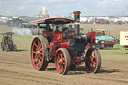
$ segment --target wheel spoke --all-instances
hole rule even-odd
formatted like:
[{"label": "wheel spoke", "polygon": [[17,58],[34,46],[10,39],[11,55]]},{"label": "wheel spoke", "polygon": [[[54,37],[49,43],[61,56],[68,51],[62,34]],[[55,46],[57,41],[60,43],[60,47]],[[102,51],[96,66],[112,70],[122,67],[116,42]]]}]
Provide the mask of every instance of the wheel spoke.
[{"label": "wheel spoke", "polygon": [[36,63],[38,63],[38,58],[35,58]]},{"label": "wheel spoke", "polygon": [[63,61],[62,64],[65,65],[65,61]]},{"label": "wheel spoke", "polygon": [[39,53],[39,55],[43,55],[43,53]]},{"label": "wheel spoke", "polygon": [[36,43],[35,42],[34,47],[35,45],[37,49],[38,47]]},{"label": "wheel spoke", "polygon": [[42,56],[40,55],[39,54],[39,58],[42,59]]},{"label": "wheel spoke", "polygon": [[66,72],[68,72],[70,68],[70,64],[71,62],[69,53],[67,49],[65,48],[60,48],[58,49],[56,54],[57,54],[55,57],[55,62],[56,70],[59,72],[57,73],[64,75],[68,73]]},{"label": "wheel spoke", "polygon": [[[41,49],[41,44],[39,40],[40,39],[36,40],[34,44],[36,47],[36,51],[39,51],[39,52],[35,57],[36,66],[39,67],[40,67],[42,61],[42,57],[40,56],[44,53],[41,53],[39,50]],[[35,53],[37,52],[32,52]],[[37,43],[36,44],[36,42],[37,42]],[[37,58],[37,56],[38,56],[38,57]]]},{"label": "wheel spoke", "polygon": [[65,61],[65,58],[63,56],[62,60]]},{"label": "wheel spoke", "polygon": [[34,58],[35,60],[37,57],[37,55],[35,55]]},{"label": "wheel spoke", "polygon": [[41,65],[42,61],[41,57],[39,60],[39,65]]},{"label": "wheel spoke", "polygon": [[39,67],[40,67],[39,63],[36,63],[36,66]]},{"label": "wheel spoke", "polygon": [[58,62],[61,58],[59,57],[57,58]]},{"label": "wheel spoke", "polygon": [[60,64],[61,69],[63,72],[65,64],[63,61],[62,64]]},{"label": "wheel spoke", "polygon": [[62,53],[61,54],[60,52],[59,57],[62,58]]},{"label": "wheel spoke", "polygon": [[64,68],[62,64],[60,66],[60,72],[63,72],[64,70]]},{"label": "wheel spoke", "polygon": [[91,57],[91,63],[95,64],[96,66],[96,60],[94,56],[92,59]]},{"label": "wheel spoke", "polygon": [[61,73],[64,71],[65,61],[65,57],[64,59],[63,53],[59,53],[57,57],[56,58],[57,61],[56,62],[58,66],[57,69],[58,67],[58,72]]},{"label": "wheel spoke", "polygon": [[60,64],[61,69],[64,64],[65,66],[65,59],[62,53],[58,56],[58,61],[61,61],[59,62]]},{"label": "wheel spoke", "polygon": [[40,43],[39,39],[37,40],[38,44],[38,48],[40,44]]},{"label": "wheel spoke", "polygon": [[34,51],[31,52],[34,54],[36,54],[36,52]]},{"label": "wheel spoke", "polygon": [[[46,50],[47,52],[46,48],[47,49],[45,45],[47,42],[47,38],[45,42],[43,42],[45,39],[46,38],[42,36],[40,37],[35,37],[32,42],[31,49],[31,60],[33,67],[37,70],[42,70],[46,69],[46,68],[48,64],[47,60],[44,60],[44,58],[47,57],[43,55],[43,52]],[[44,46],[44,50],[43,48]]]},{"label": "wheel spoke", "polygon": [[39,50],[39,51],[43,51],[43,48],[42,48],[40,49]]},{"label": "wheel spoke", "polygon": [[38,50],[42,49],[41,48],[41,43],[39,43],[38,46]]},{"label": "wheel spoke", "polygon": [[62,60],[62,64],[66,65],[65,64],[65,58],[63,56]]},{"label": "wheel spoke", "polygon": [[99,50],[91,50],[91,49],[87,51],[87,58],[85,62],[86,66],[87,69],[89,73],[94,73],[99,71],[100,67],[101,64],[99,63],[97,59],[99,59],[96,57],[99,57],[100,60],[100,55],[98,51]]}]

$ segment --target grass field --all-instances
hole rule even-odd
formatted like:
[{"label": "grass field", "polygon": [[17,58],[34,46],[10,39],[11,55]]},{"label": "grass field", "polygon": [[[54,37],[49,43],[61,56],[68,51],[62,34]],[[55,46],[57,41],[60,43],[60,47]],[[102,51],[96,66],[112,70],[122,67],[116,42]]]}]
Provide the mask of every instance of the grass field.
[{"label": "grass field", "polygon": [[[90,74],[86,73],[86,69],[85,64],[84,62],[82,65],[76,67],[73,71],[69,71],[67,75],[61,75],[57,74],[57,72],[55,68],[55,64],[54,63],[50,63],[45,71],[38,71],[34,69],[33,68],[31,63],[30,50],[32,40],[34,36],[22,36],[15,34],[13,37],[14,42],[17,46],[18,47],[18,51],[7,51],[9,52],[1,51],[0,49],[0,85],[44,85],[127,85],[128,83],[128,51],[126,51],[123,47],[118,44],[115,45],[114,48],[107,50],[100,50],[101,57],[102,59],[102,63],[100,71],[96,74]],[[114,27],[111,29],[116,31],[112,31],[111,34],[116,35],[121,30],[128,26],[128,25],[112,25],[110,27]],[[84,33],[88,31],[91,28],[96,26],[99,27],[106,27],[106,30],[108,25],[91,25],[87,24],[89,25],[80,25],[84,27],[87,28],[83,30]],[[4,26],[0,26],[0,33],[11,31],[12,28],[10,27]],[[0,35],[0,42],[2,38],[2,35]]]},{"label": "grass field", "polygon": [[[115,35],[119,35],[119,32],[122,30],[126,30],[128,29],[128,25],[97,25],[89,24],[85,25],[87,24],[83,24],[82,23],[81,28],[83,28],[85,29],[81,32],[86,33],[90,30],[90,29],[95,27],[96,28],[94,29],[99,28],[107,29],[108,26],[108,30],[110,27],[112,31],[111,32],[113,36]],[[13,38],[14,42],[17,46],[19,50],[30,50],[30,46],[33,38],[35,36],[23,36],[16,34],[12,36],[14,37]],[[116,56],[127,56],[128,51],[126,51],[123,47],[118,44],[117,44],[114,46],[115,47],[108,50],[100,50],[101,55],[110,56],[110,55],[113,56],[111,55]],[[12,30],[12,27],[4,26],[0,26],[0,33],[8,32]],[[0,35],[0,40],[2,39],[2,35]],[[114,31],[115,29],[115,33]]]}]

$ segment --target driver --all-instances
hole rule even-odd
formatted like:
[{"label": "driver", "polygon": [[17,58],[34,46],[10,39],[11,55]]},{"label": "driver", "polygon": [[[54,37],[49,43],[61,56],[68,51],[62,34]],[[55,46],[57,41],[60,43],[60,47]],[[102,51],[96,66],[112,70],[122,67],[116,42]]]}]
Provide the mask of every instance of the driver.
[{"label": "driver", "polygon": [[[48,40],[49,44],[51,42],[53,35],[52,37],[52,33],[51,34],[47,34],[46,36]],[[49,25],[48,23],[46,26],[46,30],[47,32],[51,32],[53,31]]]},{"label": "driver", "polygon": [[58,26],[56,26],[56,28],[55,32],[59,32],[60,31]]},{"label": "driver", "polygon": [[50,32],[53,31],[49,25],[47,23],[46,27],[46,31]]},{"label": "driver", "polygon": [[66,27],[62,29],[64,30],[62,31],[66,32],[68,29],[68,27]]},{"label": "driver", "polygon": [[8,35],[6,35],[5,34],[4,39],[5,44],[7,44],[8,40]]}]

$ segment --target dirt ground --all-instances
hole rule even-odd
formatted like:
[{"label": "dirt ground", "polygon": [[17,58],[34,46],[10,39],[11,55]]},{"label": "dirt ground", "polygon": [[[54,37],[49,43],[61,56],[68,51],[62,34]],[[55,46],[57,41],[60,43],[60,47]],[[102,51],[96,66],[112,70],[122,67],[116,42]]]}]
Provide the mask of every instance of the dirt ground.
[{"label": "dirt ground", "polygon": [[111,57],[113,56],[102,56],[102,67],[99,73],[95,74],[90,74],[86,73],[85,69],[84,64],[80,66],[76,67],[77,68],[73,71],[68,71],[70,72],[66,75],[61,75],[57,73],[55,68],[54,63],[49,64],[48,69],[47,67],[46,71],[38,71],[34,69],[33,68],[31,64],[30,57],[30,51],[28,50],[19,50],[16,52],[4,52],[0,50],[0,85],[128,85],[128,58],[126,55],[125,57],[121,56]]},{"label": "dirt ground", "polygon": [[[18,51],[16,52],[8,51],[10,52],[4,52],[0,50],[0,85],[128,85],[128,54],[124,56],[122,55],[116,56],[107,54],[101,55],[102,57],[102,66],[100,72],[96,74],[90,74],[86,73],[86,69],[84,63],[80,66],[77,66],[75,70],[71,71],[69,71],[67,75],[61,75],[57,73],[55,67],[54,63],[50,63],[47,68],[46,71],[38,71],[33,68],[30,60],[30,51],[31,39],[28,38],[30,37],[24,38],[17,36],[17,38],[14,37],[14,40],[18,47]],[[106,52],[110,52],[112,51],[108,51]],[[1,41],[1,36],[0,39]],[[114,52],[113,50],[112,52]],[[115,52],[117,52],[116,50]],[[101,54],[103,54],[102,52]]]}]

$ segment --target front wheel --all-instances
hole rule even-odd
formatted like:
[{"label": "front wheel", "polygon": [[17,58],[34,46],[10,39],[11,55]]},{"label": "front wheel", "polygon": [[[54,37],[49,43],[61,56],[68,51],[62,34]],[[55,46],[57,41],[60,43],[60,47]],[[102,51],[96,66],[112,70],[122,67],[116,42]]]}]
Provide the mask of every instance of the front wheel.
[{"label": "front wheel", "polygon": [[93,49],[89,49],[86,54],[86,57],[85,62],[86,68],[88,73],[95,73],[99,72],[101,65],[101,56],[98,50]]},{"label": "front wheel", "polygon": [[59,48],[57,51],[55,58],[55,63],[56,69],[58,73],[63,75],[67,74],[70,68],[70,66],[71,62],[69,61],[71,61],[69,53],[67,49],[65,48]]},{"label": "front wheel", "polygon": [[46,43],[46,39],[45,41],[43,36],[41,37],[35,37],[32,42],[31,49],[31,60],[32,64],[35,69],[40,71],[41,70],[45,70],[47,68],[48,64],[46,52],[47,47],[46,49],[47,44]]}]

